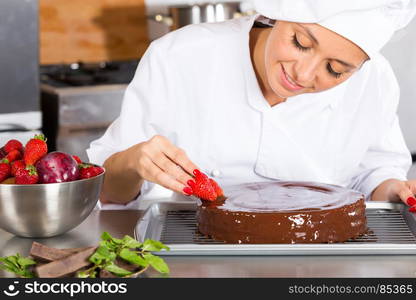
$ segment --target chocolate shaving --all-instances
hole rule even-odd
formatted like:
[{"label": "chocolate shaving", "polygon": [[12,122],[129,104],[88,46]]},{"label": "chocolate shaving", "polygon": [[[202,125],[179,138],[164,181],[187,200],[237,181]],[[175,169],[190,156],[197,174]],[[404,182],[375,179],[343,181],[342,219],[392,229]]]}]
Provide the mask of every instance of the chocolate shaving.
[{"label": "chocolate shaving", "polygon": [[80,252],[89,249],[90,247],[77,248],[61,249],[46,246],[37,242],[33,242],[32,245],[31,249],[29,254],[38,260],[49,262],[61,259],[66,257],[72,254]]},{"label": "chocolate shaving", "polygon": [[97,247],[90,247],[86,249],[77,253],[75,253],[61,259],[36,267],[35,270],[39,278],[53,278],[62,277],[78,271],[78,270],[91,264],[88,259],[95,251]]}]

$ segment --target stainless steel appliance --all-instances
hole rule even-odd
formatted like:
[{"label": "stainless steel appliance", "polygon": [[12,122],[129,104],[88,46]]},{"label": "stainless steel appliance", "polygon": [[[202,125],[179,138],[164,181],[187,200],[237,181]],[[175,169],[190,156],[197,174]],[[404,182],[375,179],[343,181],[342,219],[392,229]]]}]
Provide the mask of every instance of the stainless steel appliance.
[{"label": "stainless steel appliance", "polygon": [[91,142],[103,135],[108,126],[116,119],[120,112],[123,95],[128,83],[132,80],[138,61],[104,62],[96,64],[76,63],[69,65],[47,65],[41,66],[41,105],[43,113],[43,130],[48,139],[49,150],[57,150],[79,155],[82,160],[87,161],[86,150]]},{"label": "stainless steel appliance", "polygon": [[171,31],[187,25],[208,22],[219,22],[235,18],[241,16],[240,2],[217,2],[213,3],[194,4],[186,5],[181,5],[169,6],[169,15],[158,14],[149,17],[155,21],[163,23],[170,27]]},{"label": "stainless steel appliance", "polygon": [[19,139],[23,142],[38,132],[41,127],[41,115],[39,103],[39,62],[38,58],[39,54],[38,31],[38,0],[32,0],[18,1],[14,0],[1,0],[0,5],[0,111],[0,145],[2,145],[10,138],[15,138]]}]

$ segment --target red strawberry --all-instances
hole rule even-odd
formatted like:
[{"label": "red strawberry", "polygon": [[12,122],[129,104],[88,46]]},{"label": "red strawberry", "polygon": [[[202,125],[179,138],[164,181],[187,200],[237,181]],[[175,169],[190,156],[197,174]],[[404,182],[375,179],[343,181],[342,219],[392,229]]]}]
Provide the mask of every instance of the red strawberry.
[{"label": "red strawberry", "polygon": [[82,163],[81,159],[77,156],[76,155],[72,155],[72,156],[78,164],[82,164]]},{"label": "red strawberry", "polygon": [[20,151],[16,149],[11,151],[4,157],[10,162],[10,163],[15,161],[21,159],[22,155]]},{"label": "red strawberry", "polygon": [[203,200],[215,201],[217,198],[217,194],[208,177],[208,176],[202,173],[198,170],[194,170],[195,179],[193,180],[188,181],[188,183],[192,189],[195,196]]},{"label": "red strawberry", "polygon": [[36,169],[33,165],[30,165],[25,168],[21,169],[18,169],[16,172],[15,183],[18,184],[36,184],[38,181],[38,175]]},{"label": "red strawberry", "polygon": [[0,162],[0,183],[9,177],[10,177],[11,169],[10,164],[7,159],[2,159]]},{"label": "red strawberry", "polygon": [[26,165],[33,165],[41,158],[45,155],[46,155],[48,151],[47,147],[46,140],[43,134],[39,134],[41,135],[35,135],[35,137],[29,140],[26,145],[25,148],[24,157],[24,161]]},{"label": "red strawberry", "polygon": [[79,178],[82,179],[84,179],[94,177],[104,172],[103,168],[96,166],[88,164],[81,164],[79,165],[80,169],[80,174]]},{"label": "red strawberry", "polygon": [[223,190],[221,188],[215,180],[210,178],[209,181],[210,179],[211,184],[215,191],[217,195],[217,197],[223,197],[224,195]]},{"label": "red strawberry", "polygon": [[16,175],[16,171],[19,169],[24,169],[26,166],[23,160],[17,160],[11,163],[11,176],[15,176]]},{"label": "red strawberry", "polygon": [[17,140],[13,139],[7,142],[4,147],[4,151],[7,153],[9,153],[14,150],[18,150],[20,152],[24,151],[23,150],[23,146],[21,142]]}]

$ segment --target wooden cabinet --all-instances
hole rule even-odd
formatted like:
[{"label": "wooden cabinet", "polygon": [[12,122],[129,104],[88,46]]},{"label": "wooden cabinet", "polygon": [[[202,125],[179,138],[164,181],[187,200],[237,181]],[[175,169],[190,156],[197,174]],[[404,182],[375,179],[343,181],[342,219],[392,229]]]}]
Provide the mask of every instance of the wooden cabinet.
[{"label": "wooden cabinet", "polygon": [[39,0],[40,14],[40,64],[69,63],[79,61],[92,62],[133,59],[141,57],[149,44],[148,39],[145,9],[145,0]]}]

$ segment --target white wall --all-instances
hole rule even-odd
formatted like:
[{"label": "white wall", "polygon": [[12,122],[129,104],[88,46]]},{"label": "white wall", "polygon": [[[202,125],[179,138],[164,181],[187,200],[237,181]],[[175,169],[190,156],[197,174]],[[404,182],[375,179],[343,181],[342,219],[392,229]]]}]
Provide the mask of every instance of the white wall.
[{"label": "white wall", "polygon": [[401,89],[401,94],[400,103],[398,111],[400,122],[407,145],[412,152],[416,153],[416,97],[416,17],[407,27],[397,32],[391,41],[385,47],[382,52],[389,60],[394,70]]}]

